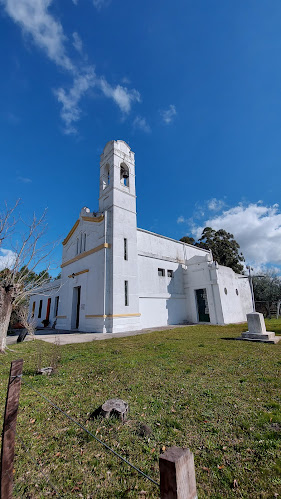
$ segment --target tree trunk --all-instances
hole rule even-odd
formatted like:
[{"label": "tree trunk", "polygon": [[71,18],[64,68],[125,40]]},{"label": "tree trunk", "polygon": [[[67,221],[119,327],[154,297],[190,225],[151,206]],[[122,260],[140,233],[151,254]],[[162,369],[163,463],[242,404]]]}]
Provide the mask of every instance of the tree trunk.
[{"label": "tree trunk", "polygon": [[280,311],[280,302],[281,304],[280,300],[278,301],[277,302],[276,319],[277,318],[278,320],[280,313],[279,315]]},{"label": "tree trunk", "polygon": [[12,291],[13,291],[11,287],[4,287],[0,286],[0,352],[4,352],[6,347],[7,333],[11,315],[12,309]]}]

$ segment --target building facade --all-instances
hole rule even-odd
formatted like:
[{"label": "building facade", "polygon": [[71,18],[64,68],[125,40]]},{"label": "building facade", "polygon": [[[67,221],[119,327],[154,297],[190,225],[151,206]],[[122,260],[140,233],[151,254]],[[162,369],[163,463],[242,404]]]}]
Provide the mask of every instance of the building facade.
[{"label": "building facade", "polygon": [[81,210],[79,217],[63,242],[63,249],[60,281],[55,281],[30,300],[30,313],[37,321],[38,327],[44,318],[57,329],[99,332],[113,332],[130,331],[173,324],[198,323],[225,324],[245,321],[247,313],[252,311],[251,293],[248,279],[213,261],[211,252],[141,229],[137,228],[134,154],[123,140],[107,142],[101,157],[100,170],[99,212],[92,212],[86,207]]}]

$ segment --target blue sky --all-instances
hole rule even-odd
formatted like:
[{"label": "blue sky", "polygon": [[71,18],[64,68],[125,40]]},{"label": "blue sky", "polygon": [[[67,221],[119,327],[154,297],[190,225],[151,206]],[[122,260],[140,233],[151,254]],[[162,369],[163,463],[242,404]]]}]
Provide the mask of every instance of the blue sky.
[{"label": "blue sky", "polygon": [[[138,226],[177,239],[187,234],[197,237],[206,224],[232,231],[240,244],[247,261],[258,269],[264,265],[279,267],[281,263],[281,216],[279,206],[280,193],[281,129],[281,5],[279,1],[203,1],[133,0],[0,0],[1,107],[0,115],[1,157],[2,168],[1,199],[12,205],[17,198],[23,199],[20,209],[23,219],[48,208],[48,236],[51,240],[65,236],[75,221],[82,206],[96,210],[98,206],[99,170],[99,156],[107,140],[120,139],[127,141],[136,155],[138,210]],[[56,256],[59,262],[61,249],[57,247]]]}]

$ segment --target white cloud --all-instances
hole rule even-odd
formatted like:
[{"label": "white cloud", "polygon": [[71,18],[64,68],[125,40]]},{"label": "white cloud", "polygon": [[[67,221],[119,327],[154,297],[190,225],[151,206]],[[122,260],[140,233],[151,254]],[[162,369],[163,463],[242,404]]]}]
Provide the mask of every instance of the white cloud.
[{"label": "white cloud", "polygon": [[133,102],[140,102],[140,93],[134,89],[130,90],[125,87],[118,85],[116,87],[112,87],[104,78],[100,78],[99,83],[100,87],[105,96],[113,99],[114,101],[125,114],[129,113]]},{"label": "white cloud", "polygon": [[[21,28],[24,34],[31,37],[35,45],[44,51],[51,61],[61,68],[70,73],[73,80],[72,88],[68,91],[62,88],[58,88],[54,92],[58,100],[62,105],[61,117],[65,124],[65,133],[76,133],[77,131],[73,124],[79,120],[81,115],[81,110],[79,106],[80,100],[89,89],[94,86],[99,87],[103,94],[114,101],[125,115],[130,112],[133,102],[140,102],[140,95],[138,91],[134,89],[129,89],[120,85],[112,86],[103,78],[98,78],[92,66],[86,67],[74,63],[67,54],[66,47],[67,38],[64,33],[61,23],[50,14],[49,9],[54,0],[0,0],[0,4],[4,5],[6,12]],[[76,31],[73,35],[73,45],[82,57],[82,42]],[[97,8],[100,8],[105,2],[101,0],[93,0]],[[73,3],[77,4],[77,0],[73,0]]]},{"label": "white cloud", "polygon": [[213,198],[207,201],[207,206],[210,211],[219,211],[225,206],[225,202],[222,200],[215,198]]},{"label": "white cloud", "polygon": [[77,51],[79,53],[82,55],[83,51],[83,44],[81,39],[77,32],[75,32],[72,34],[73,38],[73,45],[74,47]]},{"label": "white cloud", "polygon": [[177,220],[177,223],[180,224],[181,223],[185,223],[185,218],[183,216],[179,216]]},{"label": "white cloud", "polygon": [[17,258],[17,254],[11,250],[7,249],[0,249],[0,259],[0,271],[6,268],[12,268],[15,263]]},{"label": "white cloud", "polygon": [[62,68],[72,71],[74,68],[72,62],[66,54],[64,44],[66,39],[61,23],[48,13],[48,9],[53,0],[0,0],[5,7],[6,11],[15,22],[20,25],[25,35],[30,35],[36,45],[43,49],[50,59]]},{"label": "white cloud", "polygon": [[147,133],[150,133],[151,131],[151,129],[149,125],[144,117],[137,116],[134,120],[133,122],[133,126],[135,129],[139,129]]},{"label": "white cloud", "polygon": [[67,135],[77,133],[77,128],[72,124],[79,120],[81,115],[81,110],[79,107],[79,103],[81,98],[87,91],[91,87],[95,86],[96,82],[96,77],[95,72],[93,67],[88,67],[86,72],[76,77],[74,80],[72,88],[67,92],[62,88],[56,89],[54,92],[60,103],[62,104],[61,117],[64,122],[65,126],[64,131]]},{"label": "white cloud", "polygon": [[104,7],[106,7],[110,4],[110,0],[93,0],[93,5],[97,8],[95,9],[100,10]]},{"label": "white cloud", "polygon": [[169,124],[172,122],[177,113],[176,108],[174,105],[170,105],[168,109],[164,110],[161,110],[160,113],[164,122],[164,123]]},{"label": "white cloud", "polygon": [[74,5],[78,5],[78,0],[72,0],[72,1]]},{"label": "white cloud", "polygon": [[270,264],[281,265],[281,213],[277,204],[270,206],[264,206],[260,202],[247,205],[239,204],[239,205],[224,211],[219,215],[205,221],[203,226],[199,226],[193,225],[192,230],[193,237],[200,238],[204,226],[209,226],[217,230],[222,228],[232,233],[239,244],[247,262],[254,266]]},{"label": "white cloud", "polygon": [[18,176],[17,179],[20,182],[27,184],[27,183],[31,183],[32,181],[33,180],[27,177]]}]

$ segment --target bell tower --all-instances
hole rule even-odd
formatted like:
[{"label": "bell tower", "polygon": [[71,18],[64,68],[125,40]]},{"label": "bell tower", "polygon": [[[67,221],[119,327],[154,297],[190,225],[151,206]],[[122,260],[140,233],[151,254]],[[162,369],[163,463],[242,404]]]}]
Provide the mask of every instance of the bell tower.
[{"label": "bell tower", "polygon": [[106,320],[105,328],[107,332],[127,331],[140,329],[138,283],[137,238],[135,178],[135,165],[134,154],[126,143],[121,140],[107,142],[101,157],[100,168],[100,187],[99,212],[107,212],[106,216],[107,224],[106,230],[109,247],[107,251],[106,292],[105,310]]}]

